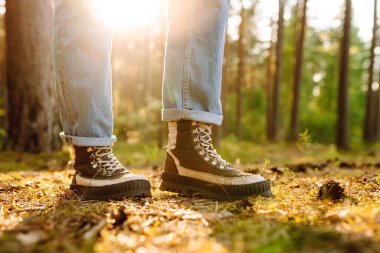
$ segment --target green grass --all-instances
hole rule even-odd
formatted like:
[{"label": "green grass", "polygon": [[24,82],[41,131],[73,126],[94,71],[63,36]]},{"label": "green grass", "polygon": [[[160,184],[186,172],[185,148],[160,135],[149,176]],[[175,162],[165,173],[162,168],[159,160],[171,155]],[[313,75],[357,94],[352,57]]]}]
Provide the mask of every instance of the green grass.
[{"label": "green grass", "polygon": [[164,160],[165,150],[164,148],[159,148],[157,145],[153,144],[140,143],[134,144],[129,144],[125,142],[117,142],[114,146],[114,152],[120,161],[132,167],[153,166],[157,166],[162,164]]},{"label": "green grass", "polygon": [[48,170],[46,169],[55,170],[60,170],[66,166],[67,162],[70,158],[70,153],[68,149],[63,150],[50,153],[33,154],[7,151],[8,152],[0,152],[0,172],[11,171],[18,171],[41,170]]},{"label": "green grass", "polygon": [[[244,218],[233,221],[229,220],[225,221],[221,221],[216,224],[214,228],[214,234],[218,240],[225,243],[230,248],[232,252],[258,252],[271,253],[294,252],[379,252],[378,245],[369,239],[361,238],[351,240],[345,235],[330,229],[316,228],[307,224],[287,223],[281,223],[270,220],[264,220],[257,217],[251,218]],[[233,226],[229,225],[233,222]]]},{"label": "green grass", "polygon": [[[254,144],[244,141],[239,141],[232,137],[223,140],[218,148],[219,153],[228,161],[235,164],[244,164],[257,165],[261,167],[270,166],[274,166],[299,162],[314,161],[321,161],[337,158],[343,160],[363,162],[364,161],[376,161],[376,157],[372,157],[368,154],[368,150],[380,150],[380,147],[374,145],[368,149],[364,147],[357,147],[345,152],[339,152],[334,145],[323,145],[307,143],[301,143],[294,145],[287,143],[268,143]],[[43,153],[39,154],[17,153],[9,151],[5,152],[0,152],[0,171],[14,171],[35,170],[58,169],[66,165],[67,161],[73,157],[72,150],[69,146],[65,146],[63,150],[47,154]],[[160,148],[154,143],[145,143],[141,142],[134,144],[129,144],[126,142],[117,142],[114,146],[114,152],[121,162],[132,168],[138,167],[155,166],[162,166],[165,156],[165,148]]]}]

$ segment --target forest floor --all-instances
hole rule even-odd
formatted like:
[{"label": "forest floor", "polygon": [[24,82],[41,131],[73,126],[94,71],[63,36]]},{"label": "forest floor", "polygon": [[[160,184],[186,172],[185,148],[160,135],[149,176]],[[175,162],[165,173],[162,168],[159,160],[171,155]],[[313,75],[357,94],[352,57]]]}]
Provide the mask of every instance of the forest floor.
[{"label": "forest floor", "polygon": [[254,197],[232,202],[222,202],[195,196],[187,197],[158,190],[164,150],[139,145],[135,146],[120,142],[114,147],[121,161],[127,163],[132,171],[146,175],[151,181],[153,188],[153,198],[127,199],[120,201],[82,201],[68,189],[74,171],[66,166],[70,151],[36,155],[6,152],[0,154],[0,252],[211,252],[380,252],[380,151],[378,147],[366,150],[362,149],[341,154],[332,146],[306,144],[295,146],[270,144],[258,146],[233,143],[224,146],[222,153],[233,161],[240,170],[262,174],[271,180],[274,198]]}]

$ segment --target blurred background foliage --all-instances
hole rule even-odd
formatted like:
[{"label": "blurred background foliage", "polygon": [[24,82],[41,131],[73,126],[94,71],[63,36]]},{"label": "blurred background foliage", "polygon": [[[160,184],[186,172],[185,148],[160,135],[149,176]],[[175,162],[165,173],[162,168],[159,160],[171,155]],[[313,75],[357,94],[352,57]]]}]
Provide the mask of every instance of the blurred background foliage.
[{"label": "blurred background foliage", "polygon": [[[130,144],[147,143],[156,143],[159,148],[165,145],[166,127],[160,120],[161,102],[161,93],[165,40],[167,30],[165,1],[161,0],[160,9],[153,21],[126,29],[115,29],[112,60],[113,70],[115,133],[119,139]],[[228,50],[225,55],[224,66],[223,90],[225,98],[223,103],[225,120],[219,131],[218,139],[236,140],[237,106],[236,86],[240,56],[238,51],[240,35],[239,28],[242,18],[242,5],[245,10],[247,20],[243,39],[244,51],[244,75],[241,90],[242,116],[241,114],[242,129],[240,139],[249,143],[266,142],[266,109],[267,103],[265,87],[269,77],[267,72],[269,49],[276,39],[277,1],[272,1],[275,7],[272,14],[265,16],[259,11],[255,11],[264,0],[240,1],[234,0],[231,5],[230,18],[226,38]],[[336,141],[337,101],[339,61],[339,47],[342,35],[342,22],[344,15],[344,1],[340,1],[340,8],[336,10],[336,15],[328,27],[319,27],[307,26],[304,48],[304,57],[300,99],[299,122],[300,133],[307,132],[313,142],[330,144]],[[370,41],[359,34],[361,29],[356,22],[352,23],[349,74],[349,138],[353,145],[362,145],[363,128],[370,52]],[[280,122],[279,141],[289,141],[289,132],[294,74],[294,59],[297,30],[297,10],[298,1],[287,1],[285,7],[285,34],[283,58],[283,72],[280,107]],[[4,24],[5,0],[1,2],[0,23],[0,143],[5,137],[5,35]],[[379,64],[375,64],[375,79],[378,79]],[[373,9],[368,9],[368,13],[372,13]],[[355,17],[355,4],[353,13]],[[319,13],[313,13],[313,17]]]}]

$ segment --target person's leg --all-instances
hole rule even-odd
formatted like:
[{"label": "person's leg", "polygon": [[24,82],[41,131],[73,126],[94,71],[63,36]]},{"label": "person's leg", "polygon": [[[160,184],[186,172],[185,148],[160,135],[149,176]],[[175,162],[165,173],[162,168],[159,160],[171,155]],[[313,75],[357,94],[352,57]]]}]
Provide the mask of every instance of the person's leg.
[{"label": "person's leg", "polygon": [[212,145],[211,132],[211,125],[220,125],[222,121],[222,110],[220,100],[223,52],[225,32],[229,9],[229,0],[197,0],[187,1],[171,0],[169,4],[169,33],[167,41],[163,90],[163,120],[169,121],[169,142],[160,189],[170,191],[184,193],[199,192],[210,197],[220,199],[237,199],[248,196],[254,195],[271,196],[270,184],[262,176],[243,173],[233,168],[233,166],[221,158]]},{"label": "person's leg", "polygon": [[228,17],[229,7],[229,0],[194,0],[190,1],[182,0],[171,0],[169,3],[169,33],[167,39],[167,43],[165,59],[165,68],[163,86],[163,120],[168,121],[184,119],[205,122],[220,125],[222,121],[222,110],[220,101],[223,51],[226,25]]},{"label": "person's leg", "polygon": [[116,140],[112,133],[113,129],[112,100],[111,65],[110,60],[111,54],[112,30],[100,23],[92,12],[88,1],[78,0],[55,0],[53,30],[54,38],[54,63],[56,79],[56,90],[63,131],[60,135],[64,141],[73,145],[75,152],[74,168],[77,172],[70,187],[85,196],[85,198],[104,199],[118,197],[123,197],[127,195],[148,194],[150,186],[145,177],[133,175],[123,166],[118,161],[114,156],[110,147]]},{"label": "person's leg", "polygon": [[60,135],[65,141],[74,145],[85,146],[108,146],[115,142],[116,138],[112,135],[113,129],[111,68],[110,59],[111,55],[112,29],[107,28],[99,22],[84,1],[62,0],[56,0],[54,14],[54,50],[56,81],[56,88],[63,131]]}]

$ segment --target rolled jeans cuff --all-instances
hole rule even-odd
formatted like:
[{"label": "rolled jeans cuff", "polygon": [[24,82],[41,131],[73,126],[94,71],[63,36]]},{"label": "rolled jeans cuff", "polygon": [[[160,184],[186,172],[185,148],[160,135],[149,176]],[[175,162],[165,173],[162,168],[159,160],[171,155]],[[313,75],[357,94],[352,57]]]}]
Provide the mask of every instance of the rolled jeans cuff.
[{"label": "rolled jeans cuff", "polygon": [[110,146],[115,142],[117,138],[113,135],[109,138],[86,137],[82,137],[66,135],[64,132],[62,132],[59,134],[62,140],[66,143],[78,146]]},{"label": "rolled jeans cuff", "polygon": [[222,124],[223,116],[218,114],[208,112],[192,110],[184,109],[177,109],[173,108],[175,109],[163,109],[162,112],[162,120],[165,121],[177,121],[182,119],[195,121],[212,124],[220,126]]}]

